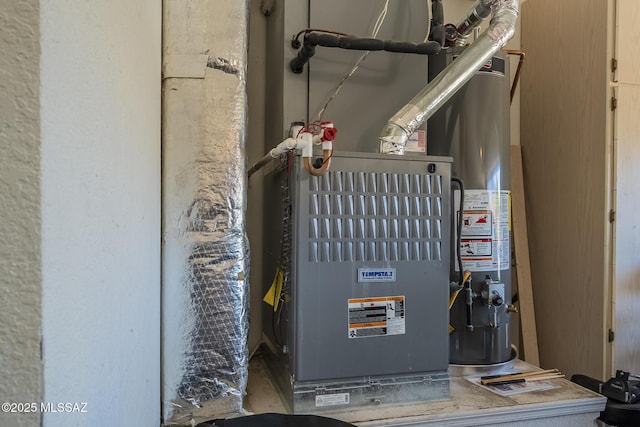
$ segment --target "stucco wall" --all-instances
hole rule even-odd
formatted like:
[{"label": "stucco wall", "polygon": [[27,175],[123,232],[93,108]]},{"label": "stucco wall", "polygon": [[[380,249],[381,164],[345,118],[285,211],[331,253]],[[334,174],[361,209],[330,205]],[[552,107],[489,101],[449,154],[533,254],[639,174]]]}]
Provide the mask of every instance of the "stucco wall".
[{"label": "stucco wall", "polygon": [[[40,125],[38,101],[39,93],[39,15],[38,0],[0,2],[0,134],[0,402],[39,402],[41,398],[42,370],[40,356],[41,294],[40,246]],[[0,425],[9,427],[38,425],[39,415],[5,413],[0,411]]]},{"label": "stucco wall", "polygon": [[117,0],[105,1],[41,0],[42,235],[44,402],[87,402],[87,413],[47,413],[43,417],[45,427],[96,426],[158,426],[160,422],[160,166],[161,2],[150,0]]}]

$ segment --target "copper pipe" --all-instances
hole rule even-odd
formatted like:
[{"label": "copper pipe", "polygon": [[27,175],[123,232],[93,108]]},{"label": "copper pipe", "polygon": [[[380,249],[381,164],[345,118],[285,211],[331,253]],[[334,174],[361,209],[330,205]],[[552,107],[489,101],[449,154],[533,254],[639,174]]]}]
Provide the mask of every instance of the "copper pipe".
[{"label": "copper pipe", "polygon": [[320,168],[315,168],[311,163],[311,157],[304,157],[303,162],[305,169],[312,175],[317,176],[321,176],[325,174],[329,169],[331,161],[331,150],[323,150],[323,162]]},{"label": "copper pipe", "polygon": [[514,101],[513,100],[518,83],[519,82],[521,69],[525,58],[525,52],[520,50],[510,50],[506,49],[503,51],[509,55],[516,55],[520,57],[512,85],[510,93],[510,101]]}]

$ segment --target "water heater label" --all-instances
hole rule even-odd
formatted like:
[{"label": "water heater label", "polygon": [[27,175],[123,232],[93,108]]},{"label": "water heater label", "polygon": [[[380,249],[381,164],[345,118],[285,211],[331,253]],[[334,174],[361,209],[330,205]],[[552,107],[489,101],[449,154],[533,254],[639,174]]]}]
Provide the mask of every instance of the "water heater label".
[{"label": "water heater label", "polygon": [[405,296],[390,296],[388,297],[362,298],[348,300],[348,317],[349,321],[348,330],[348,336],[350,339],[355,338],[361,338],[378,336],[399,335],[405,334]]},{"label": "water heater label", "polygon": [[[460,246],[460,253],[464,271],[468,270],[473,272],[505,270],[510,268],[510,192],[493,190],[466,190],[462,218]],[[459,207],[460,194],[458,190],[454,194],[455,205]],[[457,262],[455,266],[456,272],[458,268]]]},{"label": "water heater label", "polygon": [[396,269],[394,268],[377,269],[363,268],[358,268],[358,283],[369,282],[396,282]]}]

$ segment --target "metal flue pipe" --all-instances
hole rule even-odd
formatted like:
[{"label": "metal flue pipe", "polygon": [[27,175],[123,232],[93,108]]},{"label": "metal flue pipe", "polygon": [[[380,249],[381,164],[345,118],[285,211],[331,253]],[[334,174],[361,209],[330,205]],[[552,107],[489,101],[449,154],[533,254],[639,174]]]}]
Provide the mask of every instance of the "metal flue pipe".
[{"label": "metal flue pipe", "polygon": [[407,104],[402,108],[388,121],[379,138],[379,149],[381,153],[403,154],[408,139],[418,127],[428,119],[454,95],[494,54],[505,46],[515,33],[515,27],[519,11],[519,0],[479,0],[474,9],[479,5],[483,7],[489,6],[493,12],[491,23],[487,29],[454,61],[446,68]]},{"label": "metal flue pipe", "polygon": [[468,13],[466,17],[457,25],[455,38],[456,38],[455,46],[464,46],[468,37],[477,26],[495,11],[491,8],[496,6],[497,0],[478,0],[474,6]]}]

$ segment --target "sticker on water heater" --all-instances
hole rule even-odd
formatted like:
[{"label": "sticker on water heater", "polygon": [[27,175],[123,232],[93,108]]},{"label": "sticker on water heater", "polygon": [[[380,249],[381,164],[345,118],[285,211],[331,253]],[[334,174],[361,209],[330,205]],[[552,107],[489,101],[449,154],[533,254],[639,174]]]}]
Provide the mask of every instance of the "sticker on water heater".
[{"label": "sticker on water heater", "polygon": [[467,258],[467,259],[479,257],[488,257],[489,261],[492,254],[492,239],[461,239],[461,256]]},{"label": "sticker on water heater", "polygon": [[405,334],[405,296],[390,296],[388,297],[362,298],[348,300],[348,339]]},{"label": "sticker on water heater", "polygon": [[[468,270],[473,272],[505,270],[510,268],[510,192],[505,190],[471,190],[465,190],[465,197],[463,211],[461,216],[462,220],[460,242],[460,252],[463,270]],[[459,206],[460,193],[458,189],[453,193],[455,206]],[[455,269],[459,269],[458,264],[454,263]]]},{"label": "sticker on water heater", "polygon": [[492,212],[487,210],[464,210],[462,217],[462,236],[492,236],[492,226],[493,228]]},{"label": "sticker on water heater", "polygon": [[381,268],[377,269],[367,268],[358,268],[358,283],[369,282],[396,282],[396,268]]}]

